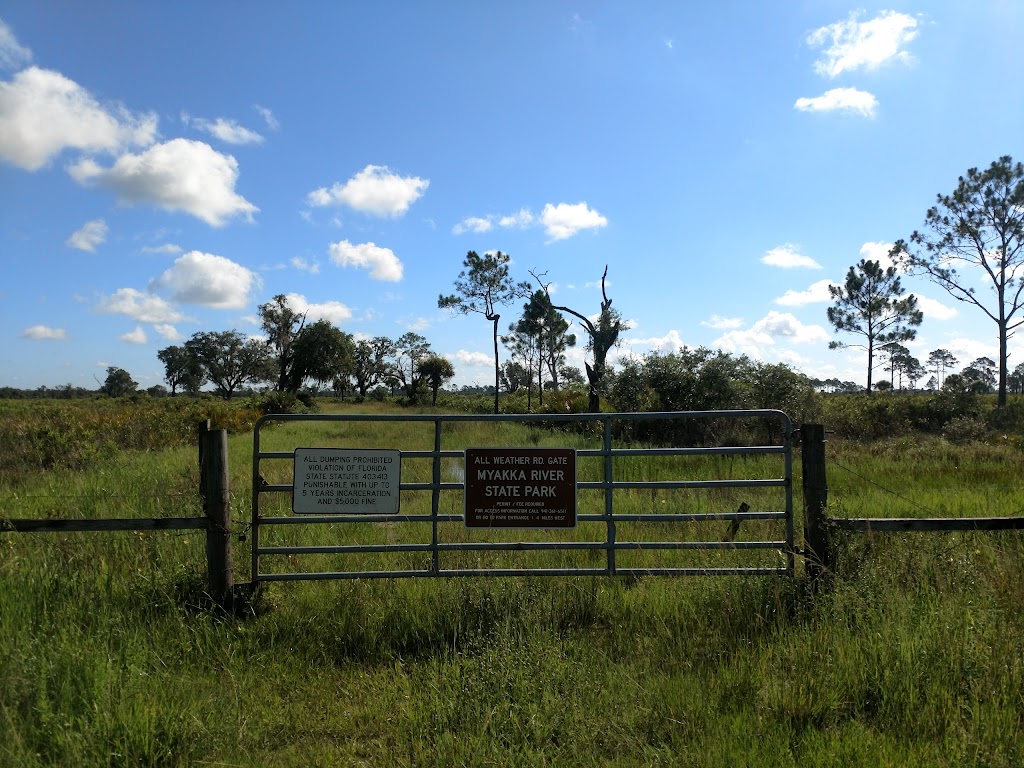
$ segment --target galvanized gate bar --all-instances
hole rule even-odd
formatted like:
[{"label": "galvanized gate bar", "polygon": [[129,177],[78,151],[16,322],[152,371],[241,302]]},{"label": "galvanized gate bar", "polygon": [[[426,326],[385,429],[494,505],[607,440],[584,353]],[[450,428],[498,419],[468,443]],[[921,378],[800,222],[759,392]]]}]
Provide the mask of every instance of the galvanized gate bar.
[{"label": "galvanized gate bar", "polygon": [[[257,421],[254,430],[252,518],[252,576],[253,582],[371,578],[551,575],[654,575],[793,574],[795,549],[792,491],[792,423],[784,412],[773,410],[589,414],[514,414],[492,415],[393,414],[267,415]],[[605,541],[441,542],[439,524],[463,522],[463,514],[440,514],[440,493],[464,491],[465,482],[441,482],[441,460],[465,458],[464,450],[443,450],[443,424],[451,422],[491,422],[546,423],[602,421],[601,448],[577,449],[578,458],[602,458],[603,480],[577,482],[579,491],[601,491],[604,498],[604,513],[580,513],[577,521],[605,523]],[[274,421],[403,422],[431,422],[433,426],[433,450],[399,451],[402,459],[430,459],[432,463],[430,483],[399,483],[399,493],[431,491],[430,514],[307,515],[287,517],[264,517],[259,514],[261,494],[293,492],[294,484],[267,484],[259,474],[262,460],[294,459],[294,452],[260,451],[260,431],[263,425]],[[714,418],[767,418],[780,420],[783,445],[720,447],[612,448],[612,424],[623,421],[706,419]],[[776,454],[783,458],[783,478],[714,480],[618,481],[614,480],[614,458],[630,456],[714,456]],[[694,513],[614,513],[615,490],[658,490],[664,489],[783,488],[785,511]],[[260,526],[393,522],[398,523],[431,522],[431,543],[364,544],[261,547]],[[616,522],[688,523],[745,520],[785,520],[786,541],[618,541]],[[430,569],[325,572],[260,573],[259,556],[292,556],[318,554],[431,553]],[[724,550],[757,550],[776,549],[785,557],[785,567],[620,568],[616,563],[617,551]],[[440,553],[445,552],[588,551],[605,550],[605,568],[441,568]]]}]

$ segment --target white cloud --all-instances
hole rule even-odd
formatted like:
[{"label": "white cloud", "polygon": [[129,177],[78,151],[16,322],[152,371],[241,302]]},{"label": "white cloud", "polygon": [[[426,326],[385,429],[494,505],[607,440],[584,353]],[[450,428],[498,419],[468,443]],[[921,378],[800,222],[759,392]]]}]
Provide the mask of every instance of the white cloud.
[{"label": "white cloud", "polygon": [[311,274],[319,274],[320,268],[319,263],[315,262],[310,262],[301,257],[294,257],[289,261],[293,267],[301,271],[307,272]]},{"label": "white cloud", "polygon": [[876,242],[866,242],[861,247],[859,251],[862,258],[868,260],[878,262],[883,270],[895,265],[889,255],[894,243]]},{"label": "white cloud", "polygon": [[96,307],[96,311],[107,314],[123,314],[140,322],[155,323],[171,323],[188,319],[167,301],[156,295],[129,288],[121,288],[110,297],[102,296]]},{"label": "white cloud", "polygon": [[[527,208],[523,208],[514,214],[499,216],[489,214],[483,217],[468,217],[454,226],[452,232],[458,235],[466,232],[483,233],[491,230],[496,220],[498,226],[507,229],[512,228],[525,229],[541,222]],[[554,220],[557,226],[559,215],[571,217],[574,211],[564,213],[549,205],[553,212]],[[586,207],[585,202],[579,206],[558,205],[558,209]],[[575,233],[575,229],[567,234],[552,239],[561,239]],[[606,223],[604,219],[594,212],[587,212],[597,217]],[[604,226],[600,223],[595,224],[586,224],[585,226]],[[580,225],[577,229],[586,228]]]},{"label": "white cloud", "polygon": [[586,202],[575,204],[559,203],[558,205],[546,204],[540,216],[540,221],[544,225],[546,234],[553,240],[565,239],[574,235],[584,229],[599,228],[607,225],[607,219],[596,211],[589,208]]},{"label": "white cloud", "polygon": [[406,325],[407,330],[416,332],[426,330],[431,326],[431,322],[427,319],[422,317],[417,317]]},{"label": "white cloud", "polygon": [[347,240],[329,245],[330,258],[333,262],[342,267],[371,268],[370,276],[374,279],[388,281],[401,281],[403,274],[403,266],[392,250],[387,248],[377,246],[372,242],[357,244],[353,244]]},{"label": "white cloud", "polygon": [[858,21],[859,13],[854,12],[845,20],[816,29],[807,38],[808,45],[815,48],[825,48],[821,57],[815,63],[815,71],[822,76],[833,78],[847,71],[855,71],[859,69],[873,70],[892,60],[908,63],[912,57],[903,47],[917,37],[917,20],[911,16],[893,11],[883,11],[879,16],[864,22]]},{"label": "white cloud", "polygon": [[95,183],[114,190],[122,203],[148,202],[168,210],[182,210],[218,228],[229,218],[240,214],[248,220],[259,210],[234,190],[238,176],[238,164],[233,156],[221,154],[204,142],[178,138],[153,146],[138,154],[124,154],[107,170],[91,160],[84,160],[69,168],[71,175],[82,184]]},{"label": "white cloud", "polygon": [[144,246],[140,249],[142,253],[159,254],[177,254],[182,252],[182,247],[178,245],[168,243],[158,246]]},{"label": "white cloud", "polygon": [[713,345],[727,352],[747,355],[762,360],[769,358],[792,360],[795,353],[783,349],[778,346],[779,342],[790,344],[806,344],[827,342],[830,336],[822,326],[802,324],[793,314],[770,311],[766,316],[756,322],[748,329],[728,332],[714,341]]},{"label": "white cloud", "polygon": [[194,251],[177,258],[172,267],[151,283],[151,289],[169,291],[175,301],[218,309],[241,309],[248,303],[250,292],[260,285],[260,279],[255,273],[225,257]]},{"label": "white cloud", "polygon": [[13,32],[7,24],[0,18],[0,67],[7,69],[15,69],[32,61],[32,53],[30,49],[19,44]]},{"label": "white cloud", "polygon": [[237,122],[226,118],[217,118],[213,120],[202,118],[192,117],[183,112],[182,117],[183,122],[211,135],[224,142],[237,145],[259,144],[264,141],[263,135],[244,127]]},{"label": "white cloud", "polygon": [[317,206],[343,204],[360,211],[380,216],[400,216],[406,213],[411,204],[424,194],[430,181],[417,177],[403,177],[393,173],[385,166],[368,165],[343,185],[336,183],[329,189],[321,187],[308,194],[307,200],[310,205]]},{"label": "white cloud", "polygon": [[499,226],[506,228],[525,228],[534,224],[536,220],[533,214],[526,208],[522,208],[517,213],[501,217],[498,222]]},{"label": "white cloud", "polygon": [[47,164],[51,159],[65,149],[116,152],[129,145],[147,145],[156,137],[157,117],[152,114],[137,116],[117,107],[115,114],[101,106],[88,92],[73,81],[54,71],[31,67],[20,72],[10,82],[0,81],[0,158],[24,170],[35,171]]},{"label": "white cloud", "polygon": [[767,315],[752,326],[752,330],[765,333],[774,338],[779,337],[792,339],[797,343],[808,343],[824,341],[828,339],[830,335],[819,325],[804,325],[791,314],[770,311]]},{"label": "white cloud", "polygon": [[954,307],[950,307],[936,300],[915,294],[918,301],[919,309],[923,311],[926,319],[943,320],[948,320],[957,316],[958,312]]},{"label": "white cloud", "polygon": [[784,295],[776,299],[774,303],[785,306],[801,306],[809,304],[827,302],[831,301],[830,287],[842,285],[829,279],[825,279],[811,284],[807,290],[803,291],[787,290]]},{"label": "white cloud", "polygon": [[765,265],[788,269],[793,268],[799,268],[822,269],[821,265],[811,258],[799,253],[799,246],[788,243],[771,249],[762,256],[761,261]]},{"label": "white cloud", "polygon": [[258,112],[265,123],[268,129],[275,131],[280,130],[280,123],[270,108],[259,105],[254,105],[254,109]]},{"label": "white cloud", "polygon": [[707,321],[701,321],[700,325],[719,330],[737,329],[743,326],[742,318],[728,318],[722,317],[714,313]]},{"label": "white cloud", "polygon": [[108,231],[108,227],[103,219],[98,219],[87,222],[70,236],[65,244],[70,247],[89,252],[95,252],[96,247],[105,242]]},{"label": "white cloud", "polygon": [[352,310],[341,302],[333,301],[321,303],[310,303],[302,294],[288,293],[286,297],[288,305],[292,307],[299,313],[305,313],[308,322],[314,322],[318,320],[326,320],[331,323],[337,325],[352,317]]},{"label": "white cloud", "polygon": [[37,325],[26,328],[22,331],[20,337],[32,340],[65,340],[67,336],[66,330],[62,328],[56,328],[43,325]]},{"label": "white cloud", "polygon": [[164,339],[173,342],[183,340],[183,335],[177,330],[175,326],[168,324],[154,324],[154,330]]},{"label": "white cloud", "polygon": [[959,369],[965,368],[972,362],[980,357],[987,357],[997,361],[998,350],[992,343],[960,337],[943,342],[940,346],[953,354],[958,360]]},{"label": "white cloud", "polygon": [[850,87],[829,89],[822,96],[814,97],[802,97],[797,99],[794,106],[797,110],[809,112],[851,111],[866,117],[873,117],[878,106],[878,102],[875,96],[869,92]]},{"label": "white cloud", "polygon": [[453,356],[455,362],[470,366],[481,366],[490,367],[493,373],[494,357],[482,352],[473,352],[460,349]]},{"label": "white cloud", "polygon": [[679,350],[686,346],[677,330],[671,329],[665,336],[644,338],[627,338],[623,339],[623,345],[630,354],[637,354],[637,347],[646,351],[654,351],[662,353],[671,353]]},{"label": "white cloud", "polygon": [[485,218],[479,217],[468,217],[452,227],[452,232],[458,236],[466,232],[483,233],[492,229],[492,223],[489,216]]},{"label": "white cloud", "polygon": [[133,331],[123,334],[119,337],[121,341],[134,344],[145,344],[148,340],[144,330],[141,326],[137,326]]}]

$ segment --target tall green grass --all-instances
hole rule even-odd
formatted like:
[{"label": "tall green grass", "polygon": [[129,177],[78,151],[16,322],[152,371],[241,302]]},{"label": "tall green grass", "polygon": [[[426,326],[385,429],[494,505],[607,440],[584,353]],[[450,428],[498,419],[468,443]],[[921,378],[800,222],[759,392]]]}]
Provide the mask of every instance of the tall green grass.
[{"label": "tall green grass", "polygon": [[[802,578],[568,578],[346,581],[270,585],[248,613],[228,617],[209,610],[205,599],[203,538],[193,533],[0,534],[0,766],[675,765],[1014,766],[1024,763],[1024,578],[1024,544],[1019,533],[850,535],[840,541],[840,573],[814,598]],[[1008,440],[960,447],[942,440],[828,444],[832,513],[854,515],[1019,514],[1019,448]],[[10,517],[167,515],[198,514],[196,451],[188,444],[160,452],[116,452],[86,469],[28,473],[0,488],[3,514]],[[382,432],[329,425],[319,435],[290,424],[267,431],[268,450],[288,450],[309,440],[356,441],[384,448]],[[232,513],[243,530],[248,517],[252,435],[230,438]],[[586,438],[534,436],[527,427],[503,427],[500,434],[467,430],[465,440],[478,445]],[[694,462],[687,472],[771,473],[757,462],[715,468]],[[639,461],[622,463],[629,477],[654,477],[670,470]],[[712,508],[736,502],[691,494],[672,502]],[[417,428],[394,438],[406,447],[432,444]],[[661,497],[638,491],[622,503],[660,507]],[[310,537],[350,535],[336,526],[296,534]],[[246,579],[246,541],[238,541],[239,580]]]}]

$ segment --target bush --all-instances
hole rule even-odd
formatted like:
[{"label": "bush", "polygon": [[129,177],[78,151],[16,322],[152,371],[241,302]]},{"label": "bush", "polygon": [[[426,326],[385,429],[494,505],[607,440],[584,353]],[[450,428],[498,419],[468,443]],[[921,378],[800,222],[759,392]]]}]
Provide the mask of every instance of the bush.
[{"label": "bush", "polygon": [[[244,404],[259,411],[262,415],[307,413],[310,409],[301,397],[292,393],[275,391],[271,391],[249,399]],[[305,398],[312,404],[312,398]]]},{"label": "bush", "polygon": [[985,422],[977,416],[961,416],[953,419],[946,425],[942,432],[943,437],[949,441],[958,444],[962,444],[980,440],[987,434],[987,428]]}]

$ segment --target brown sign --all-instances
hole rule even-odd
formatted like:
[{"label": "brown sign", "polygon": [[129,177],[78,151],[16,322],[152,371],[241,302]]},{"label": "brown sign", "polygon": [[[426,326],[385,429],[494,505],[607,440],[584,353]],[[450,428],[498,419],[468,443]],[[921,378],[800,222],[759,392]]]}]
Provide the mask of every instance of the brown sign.
[{"label": "brown sign", "polygon": [[552,448],[467,448],[465,452],[465,525],[469,528],[574,528],[576,524],[576,453],[574,449]]}]

